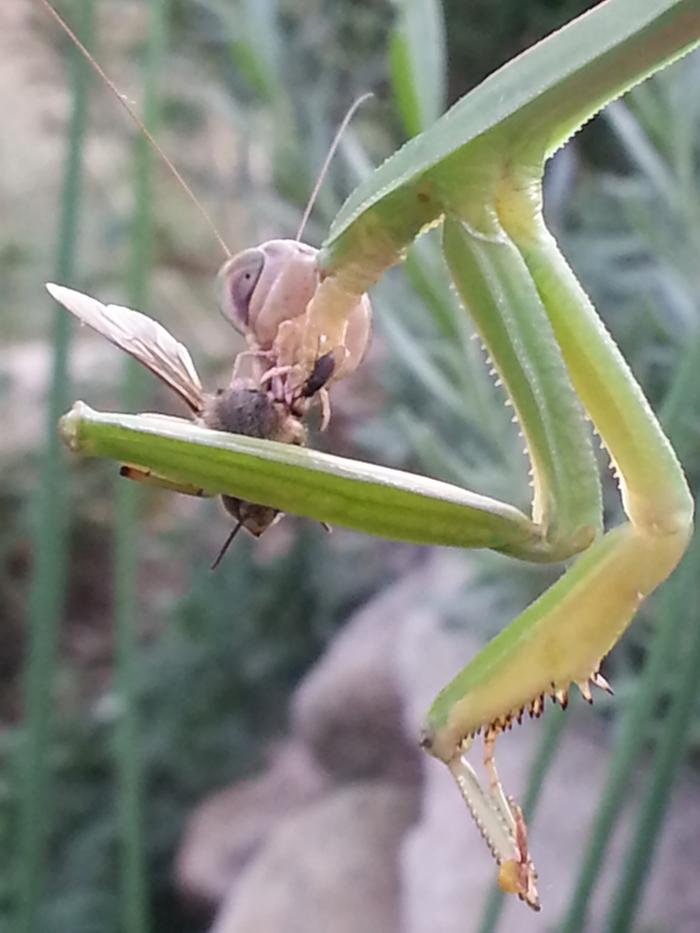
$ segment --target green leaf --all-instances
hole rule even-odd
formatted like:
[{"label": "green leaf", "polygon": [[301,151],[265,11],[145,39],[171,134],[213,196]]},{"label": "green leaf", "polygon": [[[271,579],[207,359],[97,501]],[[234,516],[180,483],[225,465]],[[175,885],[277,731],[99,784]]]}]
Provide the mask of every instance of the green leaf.
[{"label": "green leaf", "polygon": [[234,9],[222,0],[210,0],[211,5],[217,12],[231,37],[230,49],[233,60],[255,93],[271,104],[284,98],[284,86],[279,65],[283,59],[280,49],[280,38],[277,5],[275,0],[241,0]]},{"label": "green leaf", "polygon": [[390,43],[390,66],[393,89],[404,127],[409,136],[416,135],[436,121],[444,109],[446,92],[446,74],[444,25],[441,4],[435,0],[400,0],[398,21]]},{"label": "green leaf", "polygon": [[[22,798],[15,850],[17,857],[17,901],[13,929],[22,933],[34,933],[39,927],[46,882],[45,873],[49,836],[55,814],[52,804],[52,770],[48,756],[53,726],[53,697],[59,628],[65,602],[68,547],[68,509],[66,483],[66,464],[55,433],[55,421],[66,402],[68,382],[67,363],[69,340],[68,322],[64,314],[53,317],[51,393],[47,406],[46,436],[35,503],[35,523],[33,539],[33,574],[29,606],[29,625],[24,699],[26,738],[19,767]],[[61,281],[74,276],[79,247],[78,227],[82,204],[82,164],[88,109],[89,67],[74,48],[70,50],[70,82],[72,102],[67,151],[64,167],[56,253],[56,277]],[[95,15],[93,0],[82,0],[76,15],[80,37],[88,45],[92,45]]]}]

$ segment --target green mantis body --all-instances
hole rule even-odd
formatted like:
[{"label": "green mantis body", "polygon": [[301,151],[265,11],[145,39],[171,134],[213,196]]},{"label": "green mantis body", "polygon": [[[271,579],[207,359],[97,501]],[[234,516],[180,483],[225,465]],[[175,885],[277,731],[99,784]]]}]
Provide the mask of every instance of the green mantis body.
[{"label": "green mantis body", "polygon": [[[501,885],[537,908],[536,879],[520,809],[503,795],[492,758],[495,737],[526,711],[538,716],[548,695],[565,705],[572,682],[590,700],[590,683],[607,688],[598,668],[644,600],[673,570],[684,553],[692,531],[693,503],[679,463],[633,376],[544,224],[541,209],[541,180],[546,159],[607,102],[700,41],[700,0],[609,0],[497,72],[380,167],[346,202],[319,254],[320,283],[299,322],[295,358],[307,373],[322,350],[342,346],[350,310],[388,267],[401,260],[414,238],[427,228],[441,223],[444,258],[460,297],[511,400],[531,460],[534,494],[531,519],[510,506],[429,481],[263,441],[220,435],[192,425],[153,418],[97,414],[80,405],[63,420],[63,434],[75,449],[148,467],[165,478],[400,539],[491,548],[527,561],[560,561],[579,554],[557,582],[494,639],[439,694],[428,713],[420,743],[449,767],[497,860]],[[593,422],[618,476],[626,523],[603,533],[600,486],[587,419]],[[483,788],[463,754],[478,731],[484,731],[487,786]]]}]

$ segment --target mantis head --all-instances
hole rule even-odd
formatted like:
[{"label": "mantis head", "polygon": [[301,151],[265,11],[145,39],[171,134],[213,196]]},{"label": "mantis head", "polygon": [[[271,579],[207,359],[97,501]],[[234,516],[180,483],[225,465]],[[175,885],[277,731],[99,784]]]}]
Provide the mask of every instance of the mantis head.
[{"label": "mantis head", "polygon": [[271,349],[282,323],[302,316],[318,285],[319,276],[316,264],[317,249],[295,240],[277,239],[240,252],[225,263],[218,273],[218,286],[220,307],[225,317],[240,332],[251,337],[261,349]]}]

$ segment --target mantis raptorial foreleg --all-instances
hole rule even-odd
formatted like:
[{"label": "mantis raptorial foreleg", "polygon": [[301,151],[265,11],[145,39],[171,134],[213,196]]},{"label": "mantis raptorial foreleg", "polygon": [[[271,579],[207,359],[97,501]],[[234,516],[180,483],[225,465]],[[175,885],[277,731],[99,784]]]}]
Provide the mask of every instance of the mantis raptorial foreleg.
[{"label": "mantis raptorial foreleg", "polygon": [[[531,519],[510,505],[421,478],[251,438],[242,438],[158,418],[98,414],[79,404],[63,421],[64,437],[76,449],[136,464],[180,485],[233,496],[397,539],[492,549],[530,561],[559,561],[579,554],[560,579],[493,640],[439,693],[428,714],[421,740],[424,748],[447,765],[498,863],[500,885],[538,908],[536,882],[522,812],[501,788],[493,752],[498,735],[526,713],[539,717],[548,695],[565,707],[573,683],[590,702],[590,685],[611,690],[598,668],[643,601],[674,569],[686,548],[692,529],[693,503],[679,463],[630,371],[544,225],[541,212],[541,179],[546,158],[602,106],[700,41],[700,0],[608,0],[492,76],[429,129],[385,162],[347,201],[318,257],[296,243],[293,251],[308,273],[309,293],[294,314],[239,300],[245,289],[237,274],[263,269],[261,248],[242,254],[224,268],[229,315],[256,333],[260,350],[272,347],[275,367],[293,366],[316,391],[315,366],[331,358],[336,379],[359,363],[370,332],[365,292],[426,228],[442,224],[444,257],[462,303],[471,316],[495,371],[508,393],[531,463],[534,494]],[[600,487],[586,417],[591,418],[618,474],[627,522],[603,534]],[[480,782],[465,754],[477,733],[484,732],[485,783]],[[294,374],[280,367],[271,381]]]},{"label": "mantis raptorial foreleg", "polygon": [[[565,704],[570,683],[577,684],[585,699],[590,700],[589,682],[610,689],[597,667],[629,623],[642,600],[672,572],[687,546],[692,526],[693,503],[676,458],[630,372],[543,225],[534,183],[525,185],[499,186],[499,200],[494,203],[494,224],[505,223],[489,238],[479,237],[469,225],[452,218],[445,225],[445,254],[464,304],[484,310],[484,282],[477,273],[499,266],[498,285],[509,279],[504,265],[511,265],[514,277],[527,270],[578,392],[619,473],[624,508],[631,521],[596,541],[559,581],[495,639],[437,698],[428,716],[423,744],[445,762],[457,778],[464,767],[459,750],[462,737],[486,727],[486,761],[492,797],[498,794],[493,758],[494,737],[525,710],[539,716],[545,695]],[[520,855],[503,851],[498,859],[507,865],[520,861]],[[533,904],[531,878],[518,893]],[[533,457],[534,479],[540,471]],[[514,832],[511,843],[520,848]]]}]

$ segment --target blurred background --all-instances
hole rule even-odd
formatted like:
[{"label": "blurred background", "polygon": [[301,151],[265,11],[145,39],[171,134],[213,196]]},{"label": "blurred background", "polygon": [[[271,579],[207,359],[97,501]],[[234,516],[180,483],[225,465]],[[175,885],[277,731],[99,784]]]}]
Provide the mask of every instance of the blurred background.
[{"label": "blurred background", "polygon": [[[257,542],[240,536],[215,575],[207,570],[230,525],[219,505],[118,482],[114,465],[69,458],[56,439],[55,422],[77,397],[98,408],[183,412],[155,380],[127,365],[118,351],[56,310],[42,286],[54,279],[155,316],[190,348],[207,385],[222,384],[242,343],[217,312],[213,284],[222,252],[194,208],[100,81],[88,71],[39,0],[5,0],[0,7],[0,276],[0,400],[5,414],[0,453],[0,929],[27,933],[313,931],[442,933],[505,930],[696,931],[700,925],[696,867],[700,862],[700,550],[696,541],[675,576],[647,604],[604,668],[617,696],[547,715],[499,742],[503,781],[528,810],[544,910],[538,918],[493,892],[494,867],[446,773],[416,749],[417,726],[433,694],[489,637],[541,592],[557,574],[490,555],[400,545],[287,517]],[[592,4],[583,2],[467,0],[333,3],[328,0],[74,0],[56,5],[146,121],[221,229],[232,251],[294,232],[334,131],[354,97],[373,90],[345,135],[304,236],[317,246],[345,196],[370,169],[499,65]],[[695,53],[606,110],[551,161],[546,181],[548,221],[660,416],[696,491],[700,480],[700,58]],[[374,291],[377,333],[361,372],[333,388],[331,427],[313,443],[332,452],[427,473],[528,508],[527,469],[500,393],[488,376],[429,236]],[[616,491],[604,462],[607,520],[618,520]]]}]

